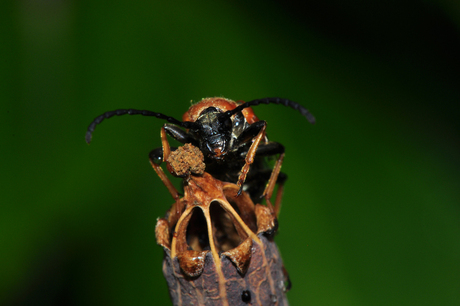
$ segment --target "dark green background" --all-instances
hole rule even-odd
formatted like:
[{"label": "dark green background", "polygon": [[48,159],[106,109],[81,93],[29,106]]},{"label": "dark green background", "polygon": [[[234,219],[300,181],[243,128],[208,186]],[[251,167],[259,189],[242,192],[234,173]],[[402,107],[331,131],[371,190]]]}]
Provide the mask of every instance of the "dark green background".
[{"label": "dark green background", "polygon": [[256,107],[257,115],[268,122],[268,136],[287,147],[283,171],[288,174],[277,242],[294,285],[288,296],[292,305],[460,305],[460,164],[459,160],[460,42],[460,5],[454,1],[320,1],[316,2],[274,1],[167,1],[44,1],[4,1],[0,11],[1,186],[0,237],[0,305],[169,305],[169,296],[161,270],[163,250],[155,244],[154,228],[157,217],[162,216],[173,200],[148,164],[148,151],[160,145],[159,132],[163,122],[154,118],[126,116],[110,119],[96,129],[91,147],[84,142],[85,129],[92,119],[105,111],[121,108],[150,109],[180,118],[192,101],[211,96],[224,96],[238,101],[279,95],[301,103],[317,116],[317,123],[314,127],[292,109],[274,105]]}]

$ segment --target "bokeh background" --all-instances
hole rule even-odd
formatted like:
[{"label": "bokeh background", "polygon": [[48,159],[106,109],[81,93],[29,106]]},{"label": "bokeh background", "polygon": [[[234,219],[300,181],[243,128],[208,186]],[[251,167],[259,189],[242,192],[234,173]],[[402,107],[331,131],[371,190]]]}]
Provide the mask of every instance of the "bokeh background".
[{"label": "bokeh background", "polygon": [[356,1],[167,1],[20,0],[2,2],[0,13],[1,188],[0,221],[0,305],[170,305],[169,296],[161,270],[163,251],[154,241],[155,219],[163,214],[173,201],[148,163],[148,151],[160,146],[159,131],[163,122],[154,118],[125,116],[109,119],[97,128],[90,147],[84,141],[85,128],[98,114],[119,108],[150,109],[180,118],[192,102],[208,96],[222,96],[241,101],[278,95],[302,103],[318,118],[314,127],[294,110],[275,105],[257,106],[257,115],[268,122],[268,136],[287,147],[283,171],[289,175],[280,218],[280,231],[276,239],[294,286],[287,295],[292,305],[460,305],[460,163],[459,159],[460,43],[460,3],[446,0]]}]

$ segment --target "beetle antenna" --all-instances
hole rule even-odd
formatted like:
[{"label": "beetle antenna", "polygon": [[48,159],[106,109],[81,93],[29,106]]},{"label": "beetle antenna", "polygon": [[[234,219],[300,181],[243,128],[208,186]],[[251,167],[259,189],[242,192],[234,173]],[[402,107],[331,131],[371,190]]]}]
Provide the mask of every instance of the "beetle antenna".
[{"label": "beetle antenna", "polygon": [[239,112],[245,108],[253,106],[256,106],[260,104],[281,104],[292,108],[300,112],[311,124],[315,124],[316,121],[314,116],[305,108],[301,105],[293,101],[287,99],[277,98],[264,98],[262,99],[258,99],[246,102],[240,105],[234,109],[226,112],[225,114],[228,116],[231,116]]},{"label": "beetle antenna", "polygon": [[94,131],[96,126],[104,120],[112,117],[116,115],[117,116],[126,115],[124,114],[133,115],[153,116],[162,119],[163,119],[171,123],[176,124],[184,128],[188,128],[189,129],[195,126],[195,122],[182,122],[172,117],[159,113],[146,110],[126,109],[120,109],[112,111],[107,112],[95,118],[91,124],[88,127],[85,137],[86,142],[89,144],[92,138],[92,134]]}]

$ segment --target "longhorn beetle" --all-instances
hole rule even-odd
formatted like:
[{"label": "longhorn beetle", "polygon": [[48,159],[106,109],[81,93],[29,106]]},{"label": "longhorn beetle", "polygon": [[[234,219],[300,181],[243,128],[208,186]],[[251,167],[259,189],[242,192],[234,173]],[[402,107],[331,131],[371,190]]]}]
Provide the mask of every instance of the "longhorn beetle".
[{"label": "longhorn beetle", "polygon": [[[170,153],[169,145],[165,146],[167,142],[166,134],[184,144],[189,143],[199,148],[205,156],[206,171],[219,180],[235,182],[240,189],[238,195],[244,188],[255,202],[262,196],[266,199],[267,205],[273,213],[278,214],[283,184],[287,177],[280,170],[284,155],[284,146],[276,142],[270,142],[266,136],[266,121],[260,120],[256,117],[251,107],[261,104],[281,104],[299,111],[310,123],[315,124],[315,118],[308,110],[301,105],[290,100],[278,98],[268,98],[258,99],[243,103],[239,103],[223,98],[206,98],[192,106],[183,116],[183,122],[161,113],[146,110],[122,109],[107,112],[95,118],[88,128],[85,139],[88,144],[90,143],[95,127],[105,119],[126,114],[131,115],[153,116],[168,121],[161,129],[162,147],[151,151],[150,160],[153,167],[174,198],[178,199],[179,195],[172,184],[162,171],[160,165]],[[272,171],[264,166],[262,157],[279,155]],[[279,186],[274,209],[270,201],[276,182]],[[252,171],[248,173],[252,164]],[[265,184],[265,189],[261,190]]]}]

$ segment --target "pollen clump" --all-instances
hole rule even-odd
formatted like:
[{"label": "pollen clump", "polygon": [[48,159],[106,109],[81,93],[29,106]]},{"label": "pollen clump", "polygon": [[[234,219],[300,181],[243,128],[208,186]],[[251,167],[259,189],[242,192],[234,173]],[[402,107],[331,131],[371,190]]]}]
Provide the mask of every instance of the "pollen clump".
[{"label": "pollen clump", "polygon": [[201,151],[196,147],[190,144],[186,144],[180,147],[169,155],[167,161],[169,164],[169,169],[173,175],[181,177],[185,177],[191,174],[196,175],[201,175],[204,173],[205,169],[204,157]]}]

